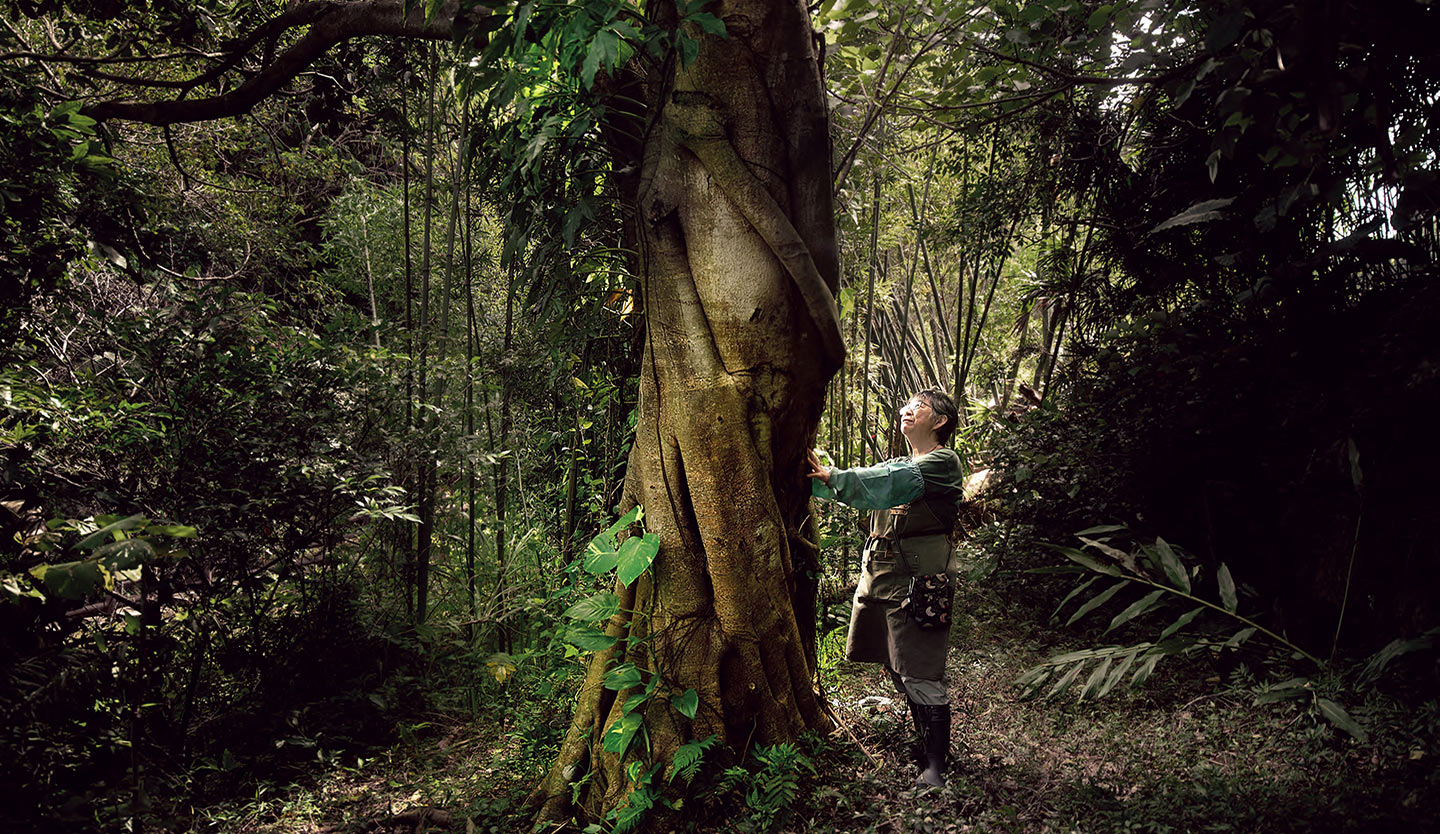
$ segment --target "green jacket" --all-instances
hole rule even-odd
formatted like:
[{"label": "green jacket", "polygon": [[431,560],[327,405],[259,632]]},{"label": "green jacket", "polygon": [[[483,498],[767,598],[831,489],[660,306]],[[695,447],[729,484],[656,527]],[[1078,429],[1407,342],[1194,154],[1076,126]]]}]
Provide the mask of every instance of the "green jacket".
[{"label": "green jacket", "polygon": [[829,486],[814,478],[811,494],[840,501],[856,508],[871,510],[870,538],[865,549],[864,570],[855,591],[846,654],[850,661],[882,663],[904,676],[927,680],[943,680],[947,630],[920,630],[898,606],[908,593],[911,576],[955,571],[950,539],[963,491],[964,474],[960,458],[953,450],[943,447],[916,458],[896,458],[871,467],[830,470]]}]

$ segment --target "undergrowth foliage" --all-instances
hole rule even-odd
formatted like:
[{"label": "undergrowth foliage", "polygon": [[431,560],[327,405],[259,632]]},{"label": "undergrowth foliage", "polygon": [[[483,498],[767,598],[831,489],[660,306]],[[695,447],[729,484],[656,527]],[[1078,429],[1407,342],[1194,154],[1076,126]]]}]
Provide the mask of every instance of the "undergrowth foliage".
[{"label": "undergrowth foliage", "polygon": [[719,785],[720,792],[734,790],[742,792],[745,805],[749,813],[749,821],[754,830],[769,832],[786,821],[801,791],[801,781],[807,774],[811,777],[818,775],[813,762],[795,744],[786,742],[770,746],[759,746],[753,753],[753,766],[735,765],[723,771]]}]

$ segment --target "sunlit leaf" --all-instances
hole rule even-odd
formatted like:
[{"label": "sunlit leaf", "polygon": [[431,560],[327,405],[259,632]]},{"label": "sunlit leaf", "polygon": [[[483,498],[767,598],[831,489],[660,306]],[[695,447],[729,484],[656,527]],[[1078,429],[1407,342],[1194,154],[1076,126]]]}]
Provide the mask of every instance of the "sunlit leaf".
[{"label": "sunlit leaf", "polygon": [[572,625],[564,634],[564,641],[583,651],[599,651],[610,648],[617,642],[618,638],[593,628],[581,625]]},{"label": "sunlit leaf", "polygon": [[592,541],[591,546],[587,550],[584,558],[583,567],[589,573],[597,576],[607,572],[612,569],[618,564],[619,554],[614,550],[601,550],[595,547],[596,542]]},{"label": "sunlit leaf", "polygon": [[1082,536],[1081,541],[1109,556],[1118,560],[1125,561],[1129,559],[1129,553],[1114,547],[1106,543]]},{"label": "sunlit leaf", "polygon": [[42,582],[51,593],[65,599],[80,599],[103,587],[108,587],[108,576],[104,567],[96,560],[82,560],[67,563],[38,565],[30,569],[30,574]]},{"label": "sunlit leaf", "polygon": [[153,534],[162,535],[175,538],[182,538],[195,537],[198,533],[197,528],[191,526],[174,524],[168,525],[150,525],[146,527],[145,534]]},{"label": "sunlit leaf", "polygon": [[632,536],[623,543],[618,554],[618,563],[617,578],[627,587],[650,567],[658,553],[659,541],[657,534],[648,533],[638,537]]},{"label": "sunlit leaf", "polygon": [[517,669],[517,665],[512,657],[505,653],[501,652],[491,655],[486,661],[486,667],[493,678],[500,684],[504,685]]},{"label": "sunlit leaf", "polygon": [[604,736],[602,746],[606,752],[622,755],[627,751],[637,732],[642,726],[644,719],[642,713],[630,713],[623,716],[612,724]]},{"label": "sunlit leaf", "polygon": [[610,592],[601,592],[573,604],[563,613],[567,618],[591,622],[612,617],[619,609],[619,601],[615,594]]},{"label": "sunlit leaf", "polygon": [[639,685],[642,679],[642,672],[632,663],[626,662],[609,670],[604,677],[603,682],[604,688],[619,691]]},{"label": "sunlit leaf", "polygon": [[76,549],[84,550],[93,548],[112,539],[115,533],[132,530],[144,525],[147,521],[143,516],[138,514],[129,516],[107,524],[84,538],[75,545]]}]

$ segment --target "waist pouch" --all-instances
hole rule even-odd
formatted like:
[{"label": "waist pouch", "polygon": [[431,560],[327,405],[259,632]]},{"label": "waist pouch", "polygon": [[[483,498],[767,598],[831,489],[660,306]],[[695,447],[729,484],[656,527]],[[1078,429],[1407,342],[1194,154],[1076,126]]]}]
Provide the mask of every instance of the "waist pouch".
[{"label": "waist pouch", "polygon": [[901,542],[896,540],[884,540],[883,548],[899,556],[909,575],[908,587],[899,606],[915,623],[918,628],[925,630],[936,630],[949,628],[952,619],[953,590],[949,573],[943,569],[939,573],[927,574],[917,574]]},{"label": "waist pouch", "polygon": [[935,630],[948,628],[951,621],[951,610],[953,598],[949,574],[945,572],[934,574],[912,576],[906,597],[901,601],[900,606],[915,622],[918,628],[926,630]]}]

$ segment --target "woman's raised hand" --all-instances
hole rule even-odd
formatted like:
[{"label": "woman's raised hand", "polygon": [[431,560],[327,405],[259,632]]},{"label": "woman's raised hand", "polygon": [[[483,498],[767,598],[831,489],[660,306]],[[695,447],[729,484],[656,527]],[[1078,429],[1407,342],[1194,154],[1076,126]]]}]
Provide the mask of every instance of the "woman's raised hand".
[{"label": "woman's raised hand", "polygon": [[808,477],[813,478],[817,478],[828,485],[830,474],[829,469],[823,465],[814,449],[807,450],[807,460],[812,471],[808,472]]}]

